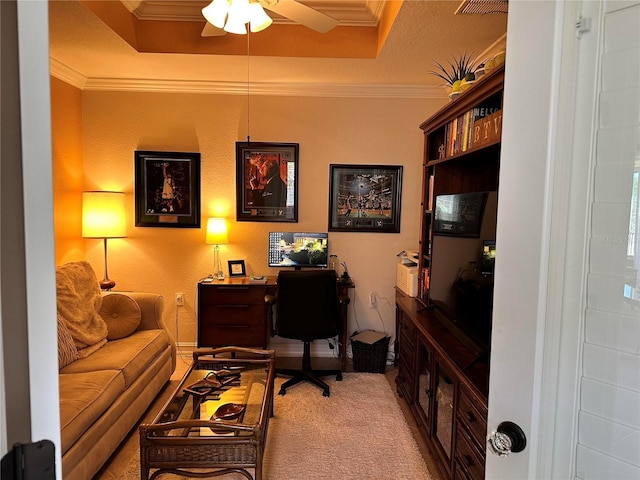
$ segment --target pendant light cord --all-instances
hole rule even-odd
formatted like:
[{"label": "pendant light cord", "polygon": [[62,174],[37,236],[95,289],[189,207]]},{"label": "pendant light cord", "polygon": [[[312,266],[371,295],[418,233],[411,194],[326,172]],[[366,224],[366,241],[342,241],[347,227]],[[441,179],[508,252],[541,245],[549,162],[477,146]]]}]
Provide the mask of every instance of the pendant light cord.
[{"label": "pendant light cord", "polygon": [[247,143],[250,143],[250,30],[248,30],[247,35]]}]

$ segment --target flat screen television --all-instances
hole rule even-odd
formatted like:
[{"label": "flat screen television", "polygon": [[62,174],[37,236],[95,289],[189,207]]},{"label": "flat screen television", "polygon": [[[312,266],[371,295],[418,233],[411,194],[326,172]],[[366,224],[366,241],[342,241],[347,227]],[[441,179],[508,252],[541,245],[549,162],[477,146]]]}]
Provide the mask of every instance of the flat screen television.
[{"label": "flat screen television", "polygon": [[439,235],[445,235],[469,237],[475,237],[479,236],[488,193],[486,192],[475,192],[471,193],[465,193],[441,195],[436,196],[435,201],[435,213],[434,234]]},{"label": "flat screen television", "polygon": [[[454,212],[461,204],[471,200],[474,206],[473,210],[482,205],[481,216],[468,224],[464,234],[460,234],[459,222],[453,229],[457,234],[447,230],[450,233],[434,235],[432,242],[432,260],[430,264],[430,273],[429,298],[439,312],[452,324],[474,343],[476,348],[483,351],[489,351],[491,337],[493,289],[496,250],[495,246],[498,198],[496,190],[491,192],[465,193],[454,195],[443,195],[445,201],[457,206],[448,212]],[[475,235],[469,235],[472,230]]]},{"label": "flat screen television", "polygon": [[297,269],[306,268],[326,268],[328,263],[328,234],[321,232],[270,232],[268,244],[268,267],[293,267]]}]

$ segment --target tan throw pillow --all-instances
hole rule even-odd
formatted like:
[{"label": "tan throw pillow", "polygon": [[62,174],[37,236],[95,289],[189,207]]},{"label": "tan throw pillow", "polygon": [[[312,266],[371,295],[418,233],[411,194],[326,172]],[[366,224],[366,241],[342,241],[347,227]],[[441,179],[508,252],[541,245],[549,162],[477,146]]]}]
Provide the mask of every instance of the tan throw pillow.
[{"label": "tan throw pillow", "polygon": [[67,263],[56,268],[57,311],[65,322],[70,333],[73,338],[80,357],[83,358],[99,348],[106,342],[107,326],[99,314],[102,299],[99,285],[94,272],[89,263],[85,261]]},{"label": "tan throw pillow", "polygon": [[138,303],[127,295],[112,293],[104,296],[102,302],[100,314],[107,325],[108,332],[107,339],[114,340],[128,336],[135,332],[141,321],[141,312]]},{"label": "tan throw pillow", "polygon": [[75,345],[72,337],[63,319],[59,316],[57,316],[57,327],[58,349],[58,356],[59,370],[71,363],[75,361],[79,358],[78,351]]}]

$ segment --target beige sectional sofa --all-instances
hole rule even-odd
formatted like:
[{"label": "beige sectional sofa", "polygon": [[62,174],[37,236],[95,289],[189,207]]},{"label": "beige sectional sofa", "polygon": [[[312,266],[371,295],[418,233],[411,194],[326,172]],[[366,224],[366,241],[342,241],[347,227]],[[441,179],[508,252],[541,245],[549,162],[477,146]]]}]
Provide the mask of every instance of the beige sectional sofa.
[{"label": "beige sectional sofa", "polygon": [[[89,480],[97,473],[132,428],[137,425],[141,417],[169,379],[175,368],[175,344],[163,321],[163,299],[160,295],[145,293],[102,293],[97,289],[89,288],[89,294],[82,291],[93,272],[86,262],[77,262],[57,268],[58,309],[59,377],[62,468],[64,480]],[[67,317],[88,315],[67,306],[79,300],[84,305],[94,302],[94,308],[89,310],[88,330],[101,330],[100,319],[107,325],[106,337],[89,346],[77,331],[82,329]],[[85,284],[78,288],[78,282]]]}]

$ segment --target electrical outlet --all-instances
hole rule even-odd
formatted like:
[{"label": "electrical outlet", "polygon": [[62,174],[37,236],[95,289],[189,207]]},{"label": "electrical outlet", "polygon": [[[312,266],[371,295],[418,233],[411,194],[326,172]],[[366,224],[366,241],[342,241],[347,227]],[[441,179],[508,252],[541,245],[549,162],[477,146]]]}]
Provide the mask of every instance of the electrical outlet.
[{"label": "electrical outlet", "polygon": [[371,292],[373,293],[370,293],[370,297],[369,308],[376,308],[377,304],[377,295],[375,292]]},{"label": "electrical outlet", "polygon": [[176,306],[184,306],[184,294],[182,293],[176,293],[175,296],[175,302]]}]

